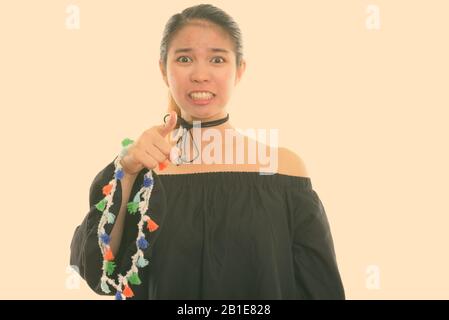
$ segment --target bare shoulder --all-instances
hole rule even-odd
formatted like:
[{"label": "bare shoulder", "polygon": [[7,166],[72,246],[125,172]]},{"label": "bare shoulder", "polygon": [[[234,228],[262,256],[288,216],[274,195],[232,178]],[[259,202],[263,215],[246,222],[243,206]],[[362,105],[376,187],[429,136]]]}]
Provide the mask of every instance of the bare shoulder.
[{"label": "bare shoulder", "polygon": [[305,163],[301,157],[291,150],[287,148],[283,147],[278,147],[278,157],[279,161],[278,166],[278,173],[295,176],[310,177],[309,176]]}]

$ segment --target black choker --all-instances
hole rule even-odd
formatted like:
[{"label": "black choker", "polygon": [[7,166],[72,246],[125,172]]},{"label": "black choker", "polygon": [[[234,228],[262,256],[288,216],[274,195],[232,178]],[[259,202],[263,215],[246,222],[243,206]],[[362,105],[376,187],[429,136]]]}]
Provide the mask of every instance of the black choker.
[{"label": "black choker", "polygon": [[[227,116],[221,119],[205,122],[200,122],[200,127],[204,128],[216,126],[221,124],[224,123],[229,120],[229,114],[228,112]],[[184,119],[180,116],[178,114],[177,119],[177,126],[181,126],[186,129],[189,130],[194,127],[193,123],[189,123]],[[170,115],[168,113],[164,118],[164,124],[166,121],[166,117]]]},{"label": "black choker", "polygon": [[[189,123],[179,115],[177,117],[177,126],[179,126],[179,129],[183,128],[183,134],[178,140],[176,144],[177,146],[180,145],[182,139],[184,141],[184,145],[181,149],[182,153],[185,153],[185,141],[186,143],[185,137],[188,131],[189,132],[192,140],[197,151],[197,156],[193,159],[189,161],[185,160],[182,156],[180,156],[177,164],[178,166],[183,163],[191,163],[199,156],[199,152],[190,130],[194,127],[194,124]],[[219,125],[229,120],[229,112],[227,116],[221,119],[205,122],[200,122],[198,127],[201,128],[211,127]],[[166,118],[171,114],[164,115],[164,123],[166,122]],[[195,126],[196,128],[196,123]]]}]

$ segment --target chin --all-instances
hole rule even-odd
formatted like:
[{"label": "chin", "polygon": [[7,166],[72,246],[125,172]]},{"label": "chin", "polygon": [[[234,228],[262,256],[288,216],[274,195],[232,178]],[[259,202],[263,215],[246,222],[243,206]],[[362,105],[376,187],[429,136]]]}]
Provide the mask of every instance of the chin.
[{"label": "chin", "polygon": [[210,108],[206,106],[206,107],[201,108],[201,107],[197,109],[198,108],[190,109],[183,109],[192,117],[198,119],[205,119],[210,118],[221,112],[221,110],[216,110],[216,108]]}]

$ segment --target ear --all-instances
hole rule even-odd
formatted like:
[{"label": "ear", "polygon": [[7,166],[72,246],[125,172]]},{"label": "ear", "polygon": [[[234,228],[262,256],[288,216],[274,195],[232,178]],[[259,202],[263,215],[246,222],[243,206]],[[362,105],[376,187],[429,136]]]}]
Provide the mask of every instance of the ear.
[{"label": "ear", "polygon": [[164,65],[162,60],[159,60],[159,66],[163,79],[167,86],[167,87],[169,86],[168,83],[166,71],[166,69]]},{"label": "ear", "polygon": [[236,86],[240,81],[246,69],[246,61],[243,59],[242,58],[240,65],[237,69],[235,83]]}]

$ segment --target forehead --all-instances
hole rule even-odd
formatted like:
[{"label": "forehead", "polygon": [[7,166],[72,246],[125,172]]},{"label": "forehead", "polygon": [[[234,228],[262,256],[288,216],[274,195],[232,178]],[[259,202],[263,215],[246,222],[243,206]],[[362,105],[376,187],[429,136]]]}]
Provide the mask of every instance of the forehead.
[{"label": "forehead", "polygon": [[220,27],[212,23],[201,21],[192,21],[177,32],[171,40],[169,51],[173,52],[175,50],[181,48],[191,48],[194,50],[205,50],[211,47],[227,49],[232,51],[233,45],[229,34]]}]

